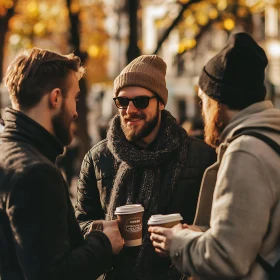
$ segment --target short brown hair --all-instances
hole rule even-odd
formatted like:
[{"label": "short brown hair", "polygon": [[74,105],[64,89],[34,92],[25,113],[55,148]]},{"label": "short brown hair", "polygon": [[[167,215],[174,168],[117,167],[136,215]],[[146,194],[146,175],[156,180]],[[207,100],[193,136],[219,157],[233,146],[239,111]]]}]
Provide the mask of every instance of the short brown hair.
[{"label": "short brown hair", "polygon": [[36,105],[46,93],[50,92],[55,88],[60,88],[64,95],[66,91],[67,81],[68,76],[71,71],[75,71],[80,79],[84,73],[84,69],[81,65],[81,59],[73,54],[63,55],[43,49],[34,48],[29,51],[24,51],[19,54],[9,66],[4,78],[4,82],[8,88],[10,93],[10,97],[12,101],[18,104],[21,109],[29,109]]}]

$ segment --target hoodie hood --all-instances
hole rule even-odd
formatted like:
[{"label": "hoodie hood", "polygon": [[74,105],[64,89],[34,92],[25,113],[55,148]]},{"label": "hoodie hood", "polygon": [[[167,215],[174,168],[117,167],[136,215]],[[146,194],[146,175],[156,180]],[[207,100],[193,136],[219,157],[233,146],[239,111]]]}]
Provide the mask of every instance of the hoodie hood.
[{"label": "hoodie hood", "polygon": [[226,127],[222,133],[221,138],[221,142],[226,142],[226,140],[230,138],[234,135],[236,131],[247,128],[257,130],[262,133],[268,136],[278,143],[280,144],[280,110],[275,108],[274,107],[271,101],[263,101],[254,104],[246,108],[238,113],[230,122]]}]

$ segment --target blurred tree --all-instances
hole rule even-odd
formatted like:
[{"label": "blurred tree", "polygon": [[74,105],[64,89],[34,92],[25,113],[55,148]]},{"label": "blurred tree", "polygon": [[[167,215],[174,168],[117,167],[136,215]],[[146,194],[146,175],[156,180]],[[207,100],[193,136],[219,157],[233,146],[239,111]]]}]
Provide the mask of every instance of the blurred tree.
[{"label": "blurred tree", "polygon": [[[41,48],[46,48],[63,53],[67,52],[68,48],[68,10],[66,6],[65,0],[50,0],[46,1],[34,0],[17,0],[15,15],[10,19],[8,24],[7,45],[6,51],[8,56],[14,56],[20,49],[30,49],[34,46]],[[2,0],[6,2],[10,0]]]},{"label": "blurred tree", "polygon": [[[1,25],[0,36],[2,39],[0,49],[5,47],[7,57],[13,57],[21,48],[29,49],[35,46],[40,48],[46,48],[63,53],[67,53],[72,51],[81,58],[83,64],[87,66],[87,78],[80,81],[81,94],[77,109],[79,114],[77,133],[83,144],[81,148],[81,159],[90,147],[90,138],[88,132],[87,117],[88,109],[86,105],[87,83],[105,82],[108,80],[107,73],[107,63],[108,53],[107,45],[108,35],[104,28],[104,20],[106,16],[104,9],[104,4],[102,0],[97,0],[93,2],[76,0],[50,0],[46,1],[36,0],[17,0],[16,2],[12,0],[0,0],[0,15]],[[4,45],[4,36],[7,32],[6,43]],[[14,13],[14,8],[17,1],[16,11]],[[1,53],[3,58],[4,49]],[[4,61],[8,62],[9,58]],[[1,30],[5,27],[5,31]]]},{"label": "blurred tree", "polygon": [[[1,83],[3,76],[3,69],[4,53],[5,37],[8,30],[8,25],[10,18],[14,15],[15,9],[15,5],[17,4],[17,0],[13,0],[15,1],[0,2],[0,83]],[[1,99],[1,94],[0,97],[0,109],[2,108]],[[1,109],[0,111],[0,118],[1,116]]]},{"label": "blurred tree", "polygon": [[[167,26],[162,36],[158,42],[157,46],[154,52],[156,55],[168,37],[172,30],[177,29],[179,30],[180,38],[180,44],[178,50],[178,54],[179,56],[185,52],[196,47],[199,39],[201,38],[203,34],[208,32],[211,26],[215,23],[218,28],[225,30],[228,34],[237,26],[243,26],[244,30],[249,33],[253,33],[253,27],[252,14],[256,13],[260,13],[264,11],[266,0],[251,0],[253,1],[238,0],[177,0],[177,3],[181,6],[178,15],[173,20],[171,24]],[[276,2],[273,4],[277,5]]]},{"label": "blurred tree", "polygon": [[182,1],[181,6],[181,8],[177,16],[173,21],[171,25],[168,27],[159,41],[157,47],[154,52],[154,54],[157,54],[165,40],[166,40],[171,32],[180,22],[181,21],[185,11],[193,4],[199,2],[203,0],[191,0],[184,3],[186,1]]},{"label": "blurred tree", "polygon": [[[87,87],[85,78],[80,79],[80,87],[81,93],[79,97],[79,101],[77,105],[77,111],[79,115],[76,122],[77,124],[77,134],[83,144],[80,148],[80,153],[79,157],[81,161],[82,159],[90,147],[90,138],[88,132],[88,123],[87,119],[88,109],[86,105]],[[80,44],[80,21],[79,17],[80,9],[78,4],[77,6],[77,1],[73,0],[66,0],[67,5],[69,13],[70,29],[69,43],[75,54],[80,57],[83,64],[85,64],[88,57],[87,52],[81,51]]]},{"label": "blurred tree", "polygon": [[140,55],[140,51],[138,45],[137,46],[138,40],[138,20],[137,13],[139,5],[139,0],[135,0],[131,1],[132,0],[127,0],[127,10],[129,18],[130,29],[129,36],[129,45],[127,51],[127,63],[129,63],[134,59]]}]

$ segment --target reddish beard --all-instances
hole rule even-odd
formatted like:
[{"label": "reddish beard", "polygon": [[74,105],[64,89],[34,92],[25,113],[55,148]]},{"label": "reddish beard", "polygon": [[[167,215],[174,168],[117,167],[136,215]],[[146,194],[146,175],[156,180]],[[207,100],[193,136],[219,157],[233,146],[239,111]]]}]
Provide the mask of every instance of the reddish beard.
[{"label": "reddish beard", "polygon": [[220,138],[221,134],[225,127],[227,122],[227,118],[226,118],[224,105],[223,105],[212,99],[209,100],[209,105],[207,111],[208,111],[206,115],[204,111],[202,113],[205,125],[204,130],[205,138],[205,142],[215,148],[219,146],[220,142]]}]

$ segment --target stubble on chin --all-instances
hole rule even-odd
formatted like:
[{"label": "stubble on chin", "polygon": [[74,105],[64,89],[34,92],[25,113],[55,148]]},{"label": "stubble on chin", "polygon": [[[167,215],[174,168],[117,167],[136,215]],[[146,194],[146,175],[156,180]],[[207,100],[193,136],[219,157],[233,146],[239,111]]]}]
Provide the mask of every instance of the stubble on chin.
[{"label": "stubble on chin", "polygon": [[121,127],[123,132],[125,136],[128,141],[133,141],[133,140],[135,136],[135,134],[133,130],[129,128],[128,128],[123,119],[121,121]]},{"label": "stubble on chin", "polygon": [[71,128],[71,122],[72,124],[73,120],[68,118],[66,112],[64,107],[63,106],[59,114],[53,117],[52,122],[53,127],[55,135],[55,137],[64,145],[62,146],[66,146],[72,142],[73,136],[73,132]]}]

